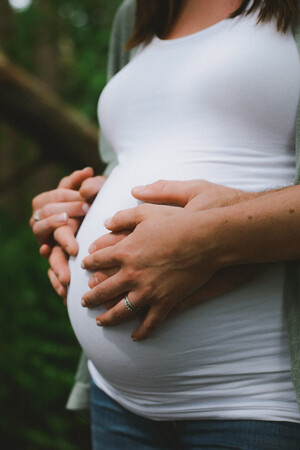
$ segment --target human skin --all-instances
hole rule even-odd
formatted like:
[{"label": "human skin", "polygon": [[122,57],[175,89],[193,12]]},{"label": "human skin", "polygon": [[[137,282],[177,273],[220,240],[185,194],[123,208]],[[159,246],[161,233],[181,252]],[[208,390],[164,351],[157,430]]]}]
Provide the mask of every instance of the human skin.
[{"label": "human skin", "polygon": [[[67,293],[67,286],[70,280],[70,275],[68,265],[68,257],[72,255],[76,255],[78,251],[78,245],[75,236],[83,218],[95,196],[101,188],[107,177],[105,176],[95,176],[92,168],[88,167],[84,169],[75,171],[68,176],[63,178],[56,189],[40,194],[33,199],[32,204],[32,216],[30,220],[30,225],[40,245],[40,254],[49,260],[50,267],[48,271],[48,275],[51,283],[56,292],[65,300]],[[35,222],[33,217],[37,211],[41,220]]]},{"label": "human skin", "polygon": [[[298,259],[300,254],[300,186],[292,186],[285,189],[271,192],[231,205],[199,211],[191,211],[188,207],[182,208],[171,206],[144,204],[137,207],[119,212],[105,224],[112,233],[119,233],[125,230],[134,230],[114,246],[107,246],[103,243],[107,237],[102,237],[93,243],[90,249],[91,254],[82,260],[84,268],[91,271],[120,267],[118,272],[93,288],[83,296],[83,305],[90,307],[101,304],[127,293],[132,304],[137,307],[149,307],[148,311],[144,320],[132,336],[135,340],[144,339],[158,327],[176,305],[207,283],[219,271],[239,265],[274,262]],[[132,318],[132,312],[128,311],[122,300],[108,311],[97,317],[98,324],[105,326],[116,325]],[[134,195],[142,200],[145,196],[133,190]],[[197,202],[195,196],[191,201]]]},{"label": "human skin", "polygon": [[[192,209],[207,209],[235,203],[260,194],[252,194],[218,185],[201,180],[196,180],[191,182],[180,182],[160,181],[148,186],[140,196],[140,200],[161,204],[171,204]],[[75,235],[77,228],[55,222],[56,227],[54,232],[57,242],[53,239],[54,245],[42,243],[40,253],[48,258],[50,266],[48,274],[51,283],[57,294],[66,300],[67,288],[70,278],[70,274],[68,266],[68,258],[70,254],[76,255],[78,249]],[[174,307],[168,316],[180,312],[193,305],[229,291],[242,285],[257,275],[261,269],[252,265],[246,267],[229,269],[218,273],[201,289],[185,298]],[[33,202],[33,214],[40,207],[46,207],[49,201],[52,206],[59,196],[61,202],[57,205],[60,207],[64,199],[62,190],[58,196],[57,190],[66,189],[78,189],[84,199],[91,202],[104,183],[103,177],[90,177],[93,173],[91,168],[87,168],[80,171],[76,171],[61,181],[57,189],[38,196]],[[106,246],[112,246],[125,238],[131,232],[127,231],[119,233],[111,233],[99,239],[99,245]],[[89,285],[92,288],[117,272],[117,268],[97,270],[90,280]],[[52,231],[53,220],[47,220],[44,229],[48,241]],[[114,306],[123,296],[108,301],[104,304],[108,309]],[[53,206],[47,210],[53,211]]]},{"label": "human skin", "polygon": [[[49,270],[49,277],[52,284],[58,294],[65,297],[67,292],[66,287],[69,280],[69,271],[67,267],[67,255],[75,255],[78,250],[74,235],[78,228],[80,222],[73,219],[71,213],[68,218],[64,212],[58,216],[49,217],[49,210],[47,219],[35,224],[34,231],[40,243],[48,242],[40,246],[40,252],[43,256],[48,258],[51,266]],[[239,6],[240,0],[216,0],[213,6],[208,2],[200,0],[186,0],[183,4],[181,11],[174,25],[168,38],[174,38],[200,30],[209,26],[225,18]],[[60,187],[71,188],[70,179],[65,179]],[[71,177],[77,179],[79,174],[76,171]],[[61,247],[59,246],[52,247],[55,242],[61,243]],[[33,220],[31,222],[32,228],[34,225]],[[37,209],[35,204],[33,210]],[[70,209],[75,207],[70,205]],[[49,239],[52,245],[49,245]],[[89,168],[84,170],[91,170]],[[74,189],[78,188],[77,185]]]},{"label": "human skin", "polygon": [[184,0],[178,15],[169,33],[164,39],[173,39],[182,37],[194,33],[211,26],[227,17],[237,9],[241,5],[242,1],[240,0],[216,0],[212,1],[202,0]]},{"label": "human skin", "polygon": [[[240,190],[232,189],[202,180],[198,180],[183,182],[161,180],[145,187],[133,189],[133,196],[145,202],[172,205],[192,211],[202,211],[231,206],[241,202],[249,201],[260,196],[278,192],[249,193]],[[195,304],[217,296],[236,288],[244,284],[259,274],[263,269],[262,265],[248,264],[219,270],[202,286],[191,293],[187,292],[181,300],[171,305],[169,310],[153,318],[153,322],[144,324],[146,318],[143,318],[142,329],[133,335],[137,340],[148,337],[163,320],[190,307]],[[65,298],[67,293],[67,285],[69,281],[68,254],[58,245],[54,245],[49,256],[50,268],[48,274],[53,287],[59,295]],[[104,182],[96,177],[85,179],[82,172],[76,172],[64,180],[65,186],[81,188],[86,197],[92,198]],[[118,295],[106,299],[105,305],[110,311],[108,316],[99,318],[103,325],[115,324],[126,319],[127,310],[124,311],[124,302],[119,302],[124,296],[123,292]],[[97,290],[102,289],[101,284],[112,277],[119,271],[119,267],[100,268],[96,267],[95,272],[90,280],[89,285],[92,289],[93,301],[95,305],[100,303],[104,300],[97,297]],[[93,251],[113,246],[123,241],[132,232],[133,228],[107,234],[101,237],[95,242]],[[67,226],[58,226],[57,230],[61,231],[61,240],[67,243],[70,236],[76,242],[73,229],[67,230]],[[121,308],[122,318],[115,314],[114,307]],[[52,199],[57,195],[53,192],[41,198]],[[80,176],[83,184],[78,186]]]},{"label": "human skin", "polygon": [[[261,196],[254,200],[246,200],[237,204],[215,207],[212,202],[209,208],[201,208],[191,211],[199,199],[192,199],[191,205],[181,209],[159,208],[147,204],[124,212],[120,212],[107,223],[107,228],[116,234],[129,229],[133,232],[114,245],[106,246],[110,238],[104,237],[96,241],[90,250],[92,254],[83,260],[83,265],[86,269],[98,271],[90,281],[91,290],[83,296],[83,306],[91,306],[107,302],[108,299],[128,293],[131,302],[138,307],[148,306],[149,310],[142,324],[132,335],[135,340],[147,337],[184,299],[193,296],[210,283],[221,273],[226,270],[228,277],[236,265],[247,265],[247,253],[253,253],[252,244],[261,250],[267,242],[264,234],[269,233],[268,222],[272,231],[271,236],[276,237],[276,228],[281,221],[275,210],[269,211],[267,203],[260,203]],[[208,2],[204,0],[186,0],[170,32],[166,38],[171,39],[182,37],[208,27],[225,18],[240,6],[241,1],[235,0]],[[98,317],[98,324],[103,326],[117,324],[131,317],[133,312],[128,311],[123,302],[117,302],[110,310]],[[263,255],[267,261],[285,260],[278,245],[278,254],[271,256],[269,247],[265,253],[257,254],[256,259],[249,261],[251,264],[264,262]],[[246,242],[252,243],[244,250],[245,262],[236,251],[236,261],[230,253],[244,232]],[[120,268],[113,276],[101,280],[99,269],[106,270],[114,266]],[[238,222],[239,215],[244,218],[250,202],[256,202],[250,206],[253,210],[243,224]],[[146,197],[140,196],[135,190],[135,196],[141,200],[147,201]],[[287,219],[284,224],[284,231],[290,232]],[[291,251],[285,259],[297,257]],[[225,195],[220,186],[219,199]],[[289,200],[292,205],[295,190]],[[260,226],[262,222],[266,226],[261,231]],[[264,207],[267,215],[263,217]],[[223,284],[215,282],[216,286]],[[262,217],[258,216],[261,210]],[[232,281],[236,280],[233,274]]]}]

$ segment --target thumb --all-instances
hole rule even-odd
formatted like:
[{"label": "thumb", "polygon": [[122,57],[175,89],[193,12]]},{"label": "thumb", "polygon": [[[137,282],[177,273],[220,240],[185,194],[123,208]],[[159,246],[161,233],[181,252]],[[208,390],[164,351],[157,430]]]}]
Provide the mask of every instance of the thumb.
[{"label": "thumb", "polygon": [[144,186],[137,186],[132,189],[132,195],[136,198],[145,202],[172,205],[184,207],[192,198],[198,194],[201,187],[198,180],[196,181],[174,181],[160,180]]}]

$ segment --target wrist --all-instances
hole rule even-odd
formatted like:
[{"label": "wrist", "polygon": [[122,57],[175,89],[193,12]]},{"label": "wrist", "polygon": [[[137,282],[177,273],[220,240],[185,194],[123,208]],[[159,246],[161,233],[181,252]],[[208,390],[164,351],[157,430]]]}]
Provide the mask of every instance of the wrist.
[{"label": "wrist", "polygon": [[[215,209],[193,212],[194,219],[193,228],[196,232],[194,248],[195,247],[200,264],[204,259],[206,264],[210,267],[212,272],[214,273],[224,268],[234,264],[231,260],[232,256],[226,241],[228,232],[226,225],[228,220],[226,216],[223,212],[226,208],[215,208]],[[193,232],[190,230],[191,236]]]},{"label": "wrist", "polygon": [[211,264],[214,272],[225,268],[231,266],[237,265],[242,263],[242,259],[239,250],[239,236],[241,223],[239,216],[235,214],[235,207],[222,207],[204,211],[199,213],[198,224],[200,227],[199,246],[202,247],[204,243],[207,249],[207,253],[208,263]]}]

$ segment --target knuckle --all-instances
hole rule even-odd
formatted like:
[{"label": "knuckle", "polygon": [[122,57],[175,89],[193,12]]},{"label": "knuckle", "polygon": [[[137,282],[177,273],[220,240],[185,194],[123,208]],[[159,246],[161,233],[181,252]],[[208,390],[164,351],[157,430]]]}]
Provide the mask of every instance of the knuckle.
[{"label": "knuckle", "polygon": [[64,201],[65,195],[64,197],[64,193],[65,193],[63,188],[58,188],[56,191],[55,197],[56,195],[56,201],[60,202]]},{"label": "knuckle", "polygon": [[68,237],[69,239],[71,232],[73,237],[74,235],[74,234],[71,229],[68,225],[65,225],[54,230],[53,235],[55,240],[59,241],[60,244],[67,244],[68,242]]},{"label": "knuckle", "polygon": [[112,223],[116,224],[121,220],[122,216],[122,211],[118,211],[112,218],[111,221],[112,219]]},{"label": "knuckle", "polygon": [[156,189],[160,191],[164,190],[166,187],[166,180],[160,179],[158,180],[154,183],[155,190]]},{"label": "knuckle", "polygon": [[142,204],[136,207],[136,212],[144,214],[145,213],[148,211],[150,205],[146,203],[142,203]]},{"label": "knuckle", "polygon": [[149,286],[151,285],[146,284],[141,290],[141,297],[144,299],[150,299],[153,295],[153,291],[151,287]]},{"label": "knuckle", "polygon": [[51,207],[48,205],[50,204],[46,204],[46,205],[42,207],[39,211],[40,218],[41,217],[46,217],[50,216],[52,212],[51,211]]},{"label": "knuckle", "polygon": [[139,220],[143,219],[146,214],[147,216],[147,212],[151,209],[153,205],[148,204],[144,203],[135,208],[135,214],[137,219]]},{"label": "knuckle", "polygon": [[[94,177],[94,179],[95,185],[100,186],[102,186],[106,180],[106,177],[104,176],[98,176]],[[90,178],[90,180],[93,180],[93,178]]]},{"label": "knuckle", "polygon": [[161,321],[161,320],[159,316],[156,316],[152,318],[151,323],[151,328],[152,330],[156,329],[159,325]]},{"label": "knuckle", "polygon": [[119,247],[114,250],[114,255],[115,259],[123,263],[126,261],[127,261],[127,263],[130,258],[130,254],[126,249],[126,248]]},{"label": "knuckle", "polygon": [[192,196],[193,196],[199,193],[199,191],[200,191],[206,188],[206,182],[203,180],[199,180],[195,181],[192,181],[191,184],[190,189],[191,187],[191,192]]},{"label": "knuckle", "polygon": [[127,268],[126,271],[126,281],[132,282],[136,280],[137,276],[137,275],[136,271],[132,268]]},{"label": "knuckle", "polygon": [[40,194],[36,196],[32,199],[32,203],[31,201],[33,211],[34,211],[39,208],[39,207],[41,200],[43,194]]},{"label": "knuckle", "polygon": [[144,328],[147,335],[151,334],[156,328],[157,328],[158,324],[156,326],[156,324],[152,319],[150,323],[150,320],[149,322],[145,322],[144,324]]},{"label": "knuckle", "polygon": [[56,289],[58,285],[57,279],[52,270],[53,269],[49,269],[48,272],[48,277],[54,289]]},{"label": "knuckle", "polygon": [[84,181],[83,182],[80,187],[79,191],[81,195],[85,196],[86,194],[87,196],[91,187],[91,182],[90,184],[89,179],[88,179]]},{"label": "knuckle", "polygon": [[57,290],[56,291],[59,296],[62,297],[65,295],[65,290],[62,286],[58,286]]},{"label": "knuckle", "polygon": [[90,177],[88,178],[87,178],[83,181],[81,185],[80,190],[91,187],[92,185],[93,187],[93,180],[95,180],[91,177]]},{"label": "knuckle", "polygon": [[123,318],[123,310],[119,307],[117,308],[113,311],[112,310],[112,315],[113,315],[115,319],[120,320]]},{"label": "knuckle", "polygon": [[69,182],[70,176],[66,176],[62,178],[59,183],[58,188],[59,190],[60,186],[61,186],[69,184]]},{"label": "knuckle", "polygon": [[63,234],[61,229],[64,227],[60,227],[55,230],[54,229],[53,236],[55,240],[60,242],[60,245],[63,241],[64,243],[64,232]]},{"label": "knuckle", "polygon": [[62,285],[67,286],[69,284],[70,280],[70,275],[67,269],[67,267],[65,271],[60,273],[59,275],[59,279],[62,284]]}]

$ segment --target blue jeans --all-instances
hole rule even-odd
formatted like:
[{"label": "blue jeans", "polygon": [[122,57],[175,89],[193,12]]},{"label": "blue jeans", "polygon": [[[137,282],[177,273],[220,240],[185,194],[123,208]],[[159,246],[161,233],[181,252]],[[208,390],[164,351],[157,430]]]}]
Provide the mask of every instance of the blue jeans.
[{"label": "blue jeans", "polygon": [[91,393],[92,441],[94,450],[195,450],[199,449],[222,450],[234,449],[239,450],[300,450],[300,424],[288,422],[277,422],[242,420],[216,420],[158,421],[150,420],[132,413],[122,407],[103,392],[92,381]]}]

